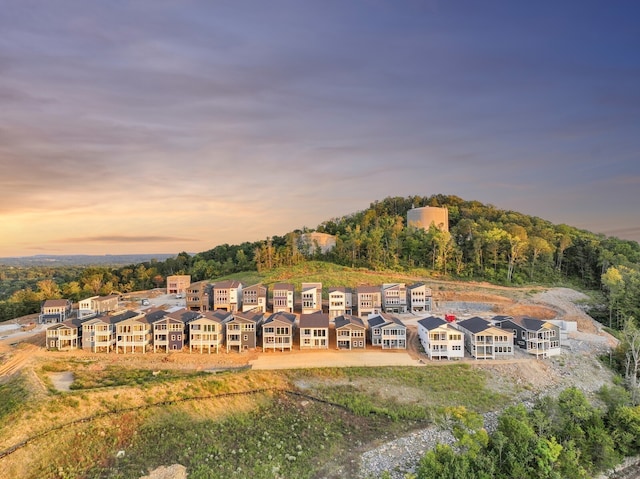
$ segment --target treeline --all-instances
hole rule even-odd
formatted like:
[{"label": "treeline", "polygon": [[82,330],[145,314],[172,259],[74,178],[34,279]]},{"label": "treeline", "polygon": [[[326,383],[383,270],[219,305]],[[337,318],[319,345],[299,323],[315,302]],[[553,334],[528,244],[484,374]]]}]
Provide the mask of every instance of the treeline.
[{"label": "treeline", "polygon": [[508,408],[499,417],[496,430],[490,434],[482,427],[482,417],[459,408],[448,408],[448,417],[456,442],[453,446],[441,445],[426,453],[421,460],[415,478],[420,479],[509,479],[513,478],[532,479],[576,479],[593,477],[600,472],[609,471],[625,457],[637,455],[640,451],[640,406],[632,406],[628,394],[624,388],[615,386],[611,388],[603,387],[598,394],[606,406],[602,410],[591,405],[580,390],[573,388],[565,390],[556,398],[548,397],[538,400],[530,410],[521,405]]},{"label": "treeline", "polygon": [[[392,197],[373,203],[365,210],[323,222],[314,229],[295,230],[282,236],[273,236],[264,240],[233,245],[224,244],[194,255],[183,253],[163,261],[153,261],[117,268],[99,267],[84,271],[75,278],[61,277],[55,273],[38,279],[52,279],[65,297],[76,300],[89,294],[107,294],[112,290],[124,292],[164,285],[165,277],[172,274],[190,274],[193,281],[209,279],[249,270],[263,271],[284,266],[290,266],[312,259],[368,269],[405,271],[414,268],[424,268],[443,278],[478,280],[502,284],[520,285],[532,283],[555,284],[576,284],[586,288],[605,291],[608,301],[608,310],[603,314],[609,316],[612,327],[619,326],[626,317],[640,317],[640,246],[637,242],[608,237],[565,225],[555,225],[546,220],[447,195]],[[446,206],[449,212],[449,231],[443,232],[434,227],[427,230],[407,226],[406,218],[408,209],[422,206]],[[2,312],[7,302],[20,302],[45,293],[38,289],[37,281],[27,286],[0,293],[0,320],[9,318]],[[318,247],[303,240],[305,233],[314,231],[336,235],[336,247],[324,255]]]}]

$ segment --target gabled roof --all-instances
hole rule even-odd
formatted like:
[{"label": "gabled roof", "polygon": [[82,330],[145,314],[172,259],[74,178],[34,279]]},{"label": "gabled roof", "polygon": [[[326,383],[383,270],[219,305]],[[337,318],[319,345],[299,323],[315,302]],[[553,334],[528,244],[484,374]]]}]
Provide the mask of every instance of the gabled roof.
[{"label": "gabled roof", "polygon": [[366,330],[366,326],[361,318],[353,315],[344,314],[339,316],[334,319],[335,328],[338,329],[342,328],[346,326],[353,326],[360,327]]},{"label": "gabled roof", "polygon": [[348,293],[346,292],[351,292],[351,290],[345,287],[332,287],[328,289],[329,294],[330,293],[337,292]]},{"label": "gabled roof", "polygon": [[358,294],[365,293],[380,293],[381,295],[381,291],[380,286],[376,286],[365,285],[361,286],[357,286],[356,290]]},{"label": "gabled roof", "polygon": [[188,291],[197,291],[205,287],[209,284],[210,284],[208,280],[204,280],[196,282],[190,284],[186,289]]},{"label": "gabled roof", "polygon": [[262,293],[266,294],[267,288],[266,286],[260,283],[252,285],[243,288],[243,292],[249,291],[251,290],[255,290],[259,292],[264,292]]},{"label": "gabled roof", "polygon": [[547,327],[549,323],[545,321],[532,318],[509,318],[507,321],[515,324],[529,331],[538,331]]},{"label": "gabled roof", "polygon": [[[200,313],[199,316],[193,318],[188,321],[190,323],[200,319],[206,319],[220,324],[224,323],[226,318],[230,318],[232,316],[231,313],[227,313],[228,312],[221,310],[214,311],[208,311]],[[226,315],[222,314],[220,313],[226,313]]]},{"label": "gabled roof", "polygon": [[473,317],[468,319],[457,322],[457,325],[475,334],[483,331],[493,326],[485,319],[478,317]]},{"label": "gabled roof", "polygon": [[422,326],[429,331],[437,328],[444,325],[450,324],[443,319],[433,316],[428,317],[418,321],[418,324]]},{"label": "gabled roof", "polygon": [[299,328],[329,328],[329,318],[328,314],[317,312],[316,313],[306,314],[300,314]]},{"label": "gabled roof", "polygon": [[69,301],[66,299],[48,299],[46,300],[45,300],[42,307],[66,307],[69,305]]},{"label": "gabled roof", "polygon": [[126,320],[134,318],[140,315],[138,311],[128,310],[124,311],[124,312],[110,316],[102,317],[106,322],[115,323]]},{"label": "gabled roof", "polygon": [[262,313],[256,313],[254,308],[253,310],[244,312],[239,312],[233,313],[233,319],[230,321],[237,320],[248,322],[258,323],[263,320],[264,314]]},{"label": "gabled roof", "polygon": [[289,325],[294,325],[296,317],[294,314],[283,312],[272,313],[264,322],[263,325],[266,325],[272,323],[278,322],[283,323]]},{"label": "gabled roof", "polygon": [[414,289],[424,287],[426,287],[426,284],[421,282],[420,282],[407,286],[407,289]]},{"label": "gabled roof", "polygon": [[75,318],[74,319],[68,320],[61,323],[58,323],[46,329],[50,330],[54,330],[66,328],[75,329],[77,329],[82,326],[83,322],[83,321],[80,320]]},{"label": "gabled roof", "polygon": [[404,324],[400,319],[393,315],[385,313],[378,313],[374,315],[370,315],[367,321],[370,327],[380,327],[388,325],[394,324],[407,328]]},{"label": "gabled roof", "polygon": [[275,283],[273,286],[273,290],[279,290],[294,291],[294,285],[289,283]]},{"label": "gabled roof", "polygon": [[156,307],[146,310],[145,312],[148,322],[154,322],[159,320],[165,316],[168,313],[160,308],[154,308]]},{"label": "gabled roof", "polygon": [[200,312],[187,310],[188,309],[184,308],[183,309],[173,312],[166,315],[167,318],[185,323],[193,320],[198,318],[201,314]]},{"label": "gabled roof", "polygon": [[499,322],[507,320],[511,320],[515,319],[511,316],[505,315],[497,315],[492,318],[492,321],[497,322]]},{"label": "gabled roof", "polygon": [[243,284],[239,281],[235,280],[226,280],[215,283],[213,287],[215,289],[232,289],[240,287]]}]

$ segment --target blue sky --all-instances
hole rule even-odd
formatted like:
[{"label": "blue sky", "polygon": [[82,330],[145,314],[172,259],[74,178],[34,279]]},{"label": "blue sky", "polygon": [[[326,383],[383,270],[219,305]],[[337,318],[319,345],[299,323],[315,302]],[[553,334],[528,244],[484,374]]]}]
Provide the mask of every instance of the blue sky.
[{"label": "blue sky", "polygon": [[259,240],[360,210],[387,196],[451,194],[605,234],[640,241],[640,31],[637,27],[640,7],[636,2],[390,1],[112,1],[108,2],[0,0],[0,187],[4,201],[0,203],[0,256],[48,253],[139,253],[201,251],[219,244]]}]

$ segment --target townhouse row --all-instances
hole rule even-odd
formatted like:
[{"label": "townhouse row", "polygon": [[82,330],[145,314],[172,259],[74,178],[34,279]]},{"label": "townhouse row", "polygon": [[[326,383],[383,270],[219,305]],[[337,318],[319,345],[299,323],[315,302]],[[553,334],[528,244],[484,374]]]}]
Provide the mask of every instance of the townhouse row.
[{"label": "townhouse row", "polygon": [[358,317],[346,314],[333,319],[333,329],[328,315],[320,312],[301,314],[298,320],[295,314],[284,312],[274,313],[265,318],[264,314],[256,310],[234,313],[222,310],[200,312],[181,309],[169,312],[158,308],[152,308],[145,311],[126,311],[115,314],[105,314],[87,319],[72,319],[50,326],[46,332],[46,347],[51,350],[68,350],[81,348],[95,352],[165,352],[185,350],[212,353],[223,349],[229,352],[255,349],[261,343],[263,351],[274,350],[291,350],[297,337],[300,349],[328,349],[330,331],[335,329],[335,346],[340,349],[365,349],[368,342],[383,349],[406,349],[406,326],[397,317],[383,313],[372,315],[365,321]]},{"label": "townhouse row", "polygon": [[328,289],[327,294],[326,309],[323,302],[323,283],[312,282],[302,283],[298,298],[296,298],[294,285],[287,283],[277,283],[273,285],[270,303],[267,286],[259,284],[246,287],[239,281],[227,280],[216,283],[202,281],[191,284],[185,290],[187,309],[194,311],[203,311],[221,309],[233,312],[257,309],[264,313],[268,311],[293,313],[297,304],[302,314],[327,311],[331,319],[346,314],[357,314],[361,317],[379,313],[417,313],[430,312],[432,308],[432,291],[423,282],[407,286],[403,283],[390,283],[377,286],[359,286],[354,290],[344,287],[333,287]]}]

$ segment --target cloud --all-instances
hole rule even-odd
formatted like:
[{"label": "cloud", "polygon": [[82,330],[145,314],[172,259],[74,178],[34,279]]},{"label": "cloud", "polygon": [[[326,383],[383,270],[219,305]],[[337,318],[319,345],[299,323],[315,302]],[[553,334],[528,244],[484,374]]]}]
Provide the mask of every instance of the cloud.
[{"label": "cloud", "polygon": [[157,243],[180,242],[195,242],[200,240],[188,238],[165,236],[106,236],[63,238],[52,241],[56,243]]}]

